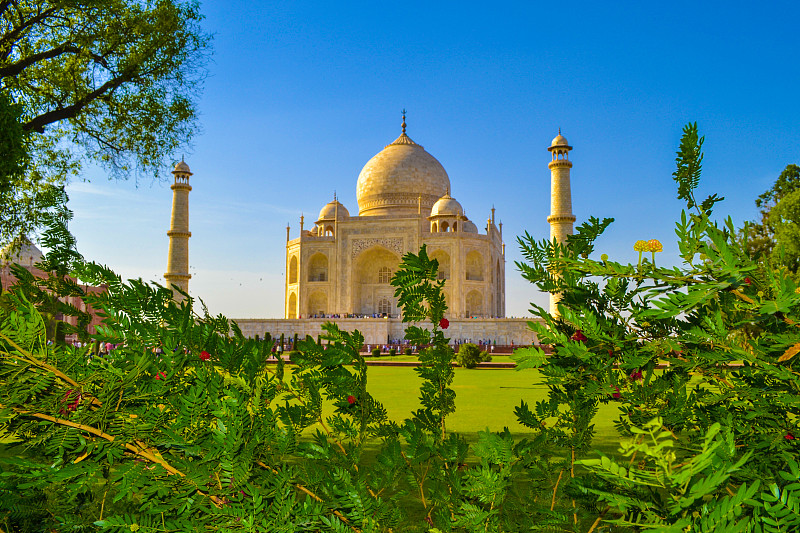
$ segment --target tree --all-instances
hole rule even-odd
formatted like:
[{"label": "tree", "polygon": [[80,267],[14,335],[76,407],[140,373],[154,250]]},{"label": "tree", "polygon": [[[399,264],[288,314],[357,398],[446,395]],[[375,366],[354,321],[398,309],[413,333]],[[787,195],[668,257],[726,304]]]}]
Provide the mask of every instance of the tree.
[{"label": "tree", "polygon": [[[10,115],[17,120],[27,138],[27,150],[30,156],[22,183],[16,185],[16,199],[46,184],[61,184],[71,175],[77,175],[86,163],[97,163],[115,177],[159,176],[171,155],[190,140],[197,128],[195,100],[205,73],[204,65],[210,37],[200,29],[201,16],[197,2],[174,0],[54,0],[24,1],[0,0],[0,90],[19,106],[19,113]],[[4,120],[8,119],[8,97],[4,97]],[[3,226],[9,225],[4,213]]]},{"label": "tree", "polygon": [[18,228],[24,231],[20,213],[25,212],[26,202],[16,195],[24,178],[24,169],[27,158],[26,135],[20,122],[21,106],[15,104],[8,95],[0,90],[0,210],[3,214],[0,229],[0,242],[10,241],[15,236],[9,231],[13,228]]},{"label": "tree", "polygon": [[0,194],[11,187],[11,178],[23,172],[23,163],[26,157],[25,140],[26,135],[19,121],[21,113],[21,106],[14,104],[8,95],[0,92]]},{"label": "tree", "polygon": [[785,267],[796,276],[800,270],[800,166],[791,164],[785,168],[771,188],[759,196],[755,203],[760,208],[761,222],[748,222],[739,232],[739,237],[742,241],[748,254],[755,259],[769,260],[772,265]]}]

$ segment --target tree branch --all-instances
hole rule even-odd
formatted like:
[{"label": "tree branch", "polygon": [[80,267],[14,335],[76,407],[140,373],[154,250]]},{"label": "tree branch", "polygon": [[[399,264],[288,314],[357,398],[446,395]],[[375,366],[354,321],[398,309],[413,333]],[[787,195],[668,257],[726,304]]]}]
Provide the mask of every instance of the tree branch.
[{"label": "tree branch", "polygon": [[[10,338],[1,332],[0,337],[7,342],[14,348],[24,355],[21,359],[30,364],[41,368],[53,374],[77,389],[81,389],[81,385],[71,378],[56,368],[34,357],[33,354],[27,352]],[[91,397],[90,404],[98,406],[98,407],[102,405],[98,399]],[[13,356],[10,352],[6,352],[8,355]]]},{"label": "tree branch", "polygon": [[[294,484],[296,488],[320,503],[324,503],[324,500],[319,496],[301,484]],[[342,520],[354,532],[358,533],[361,531],[349,523],[351,522],[340,512],[332,509],[333,514]],[[270,471],[276,475],[280,473],[277,470],[267,465],[261,461],[255,461],[259,466]]]},{"label": "tree branch", "polygon": [[94,100],[118,87],[124,83],[132,80],[134,75],[134,69],[127,69],[120,75],[110,80],[97,89],[91,92],[79,99],[72,105],[49,111],[36,117],[22,126],[25,131],[34,131],[38,133],[43,133],[46,125],[73,117],[78,114],[81,110]]},{"label": "tree branch", "polygon": [[[21,23],[20,25],[4,36],[0,37],[0,49],[3,49],[7,43],[11,43],[17,40],[22,33],[30,27],[43,21],[58,9],[54,7],[50,9],[43,11],[37,15]],[[0,8],[6,9],[11,2],[9,1],[4,1],[5,7],[0,3]]]},{"label": "tree branch", "polygon": [[3,0],[1,1],[0,2],[0,15],[2,15],[8,8],[11,3],[11,0]]},{"label": "tree branch", "polygon": [[67,44],[63,44],[59,46],[30,56],[19,61],[0,68],[0,79],[18,75],[26,68],[40,61],[54,58],[65,53],[79,53],[79,49]]},{"label": "tree branch", "polygon": [[[29,416],[80,430],[94,435],[110,442],[115,442],[115,437],[104,432],[94,427],[51,416],[46,414],[14,408],[14,411],[21,415]],[[181,477],[186,477],[186,474],[178,470],[165,461],[157,452],[151,453],[140,441],[136,442],[143,448],[139,448],[129,443],[124,445],[128,451],[149,461],[159,464],[171,475],[177,475]],[[223,503],[221,499],[215,496],[211,496],[199,489],[195,489],[197,493],[210,498],[217,507],[221,506]]]}]

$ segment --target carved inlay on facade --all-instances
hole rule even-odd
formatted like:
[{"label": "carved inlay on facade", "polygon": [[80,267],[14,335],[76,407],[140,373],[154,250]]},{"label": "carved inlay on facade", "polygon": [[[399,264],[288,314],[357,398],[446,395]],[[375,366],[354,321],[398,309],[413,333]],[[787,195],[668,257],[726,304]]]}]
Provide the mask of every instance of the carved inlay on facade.
[{"label": "carved inlay on facade", "polygon": [[396,253],[401,256],[403,255],[403,238],[370,238],[368,239],[354,239],[352,242],[351,253],[351,257],[355,257],[363,251],[377,245],[382,246],[387,249]]}]

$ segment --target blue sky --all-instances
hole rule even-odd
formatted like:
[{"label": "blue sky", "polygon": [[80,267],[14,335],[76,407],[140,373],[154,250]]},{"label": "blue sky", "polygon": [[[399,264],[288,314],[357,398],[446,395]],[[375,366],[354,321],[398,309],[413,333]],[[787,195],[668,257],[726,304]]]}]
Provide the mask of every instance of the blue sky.
[{"label": "blue sky", "polygon": [[[666,248],[658,261],[677,261],[673,224],[682,211],[671,176],[682,125],[695,120],[706,139],[701,196],[716,193],[727,198],[716,210],[739,224],[758,215],[753,202],[789,163],[800,163],[800,48],[797,37],[798,4],[791,2],[759,4],[741,2],[597,3],[514,2],[494,5],[483,2],[266,2],[204,1],[205,29],[214,35],[214,51],[200,107],[202,131],[185,155],[192,172],[190,239],[191,292],[205,301],[211,311],[235,318],[282,316],[286,223],[297,237],[301,212],[309,226],[334,193],[356,215],[355,186],[362,165],[400,134],[400,109],[408,109],[408,135],[440,161],[450,176],[453,194],[480,228],[495,205],[506,243],[507,316],[527,316],[531,300],[543,305],[548,300],[520,277],[514,263],[521,259],[515,237],[527,231],[536,238],[548,237],[549,179],[547,146],[560,128],[571,144],[573,209],[579,223],[592,215],[617,219],[598,243],[598,252],[620,261],[636,261],[635,240],[659,238]],[[124,276],[164,281],[172,191],[166,181],[117,182],[94,170],[69,187],[79,250],[88,258],[108,264]]]}]

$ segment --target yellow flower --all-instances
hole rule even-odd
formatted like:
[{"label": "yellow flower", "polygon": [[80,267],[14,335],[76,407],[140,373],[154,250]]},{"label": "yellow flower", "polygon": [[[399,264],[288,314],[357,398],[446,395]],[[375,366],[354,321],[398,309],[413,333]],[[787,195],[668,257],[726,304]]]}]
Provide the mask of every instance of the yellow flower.
[{"label": "yellow flower", "polygon": [[642,240],[637,240],[633,247],[634,251],[642,252],[645,251],[649,251],[648,243],[646,241]]},{"label": "yellow flower", "polygon": [[655,239],[652,239],[646,242],[648,247],[647,250],[651,252],[661,252],[663,251],[663,247],[659,240]]}]

